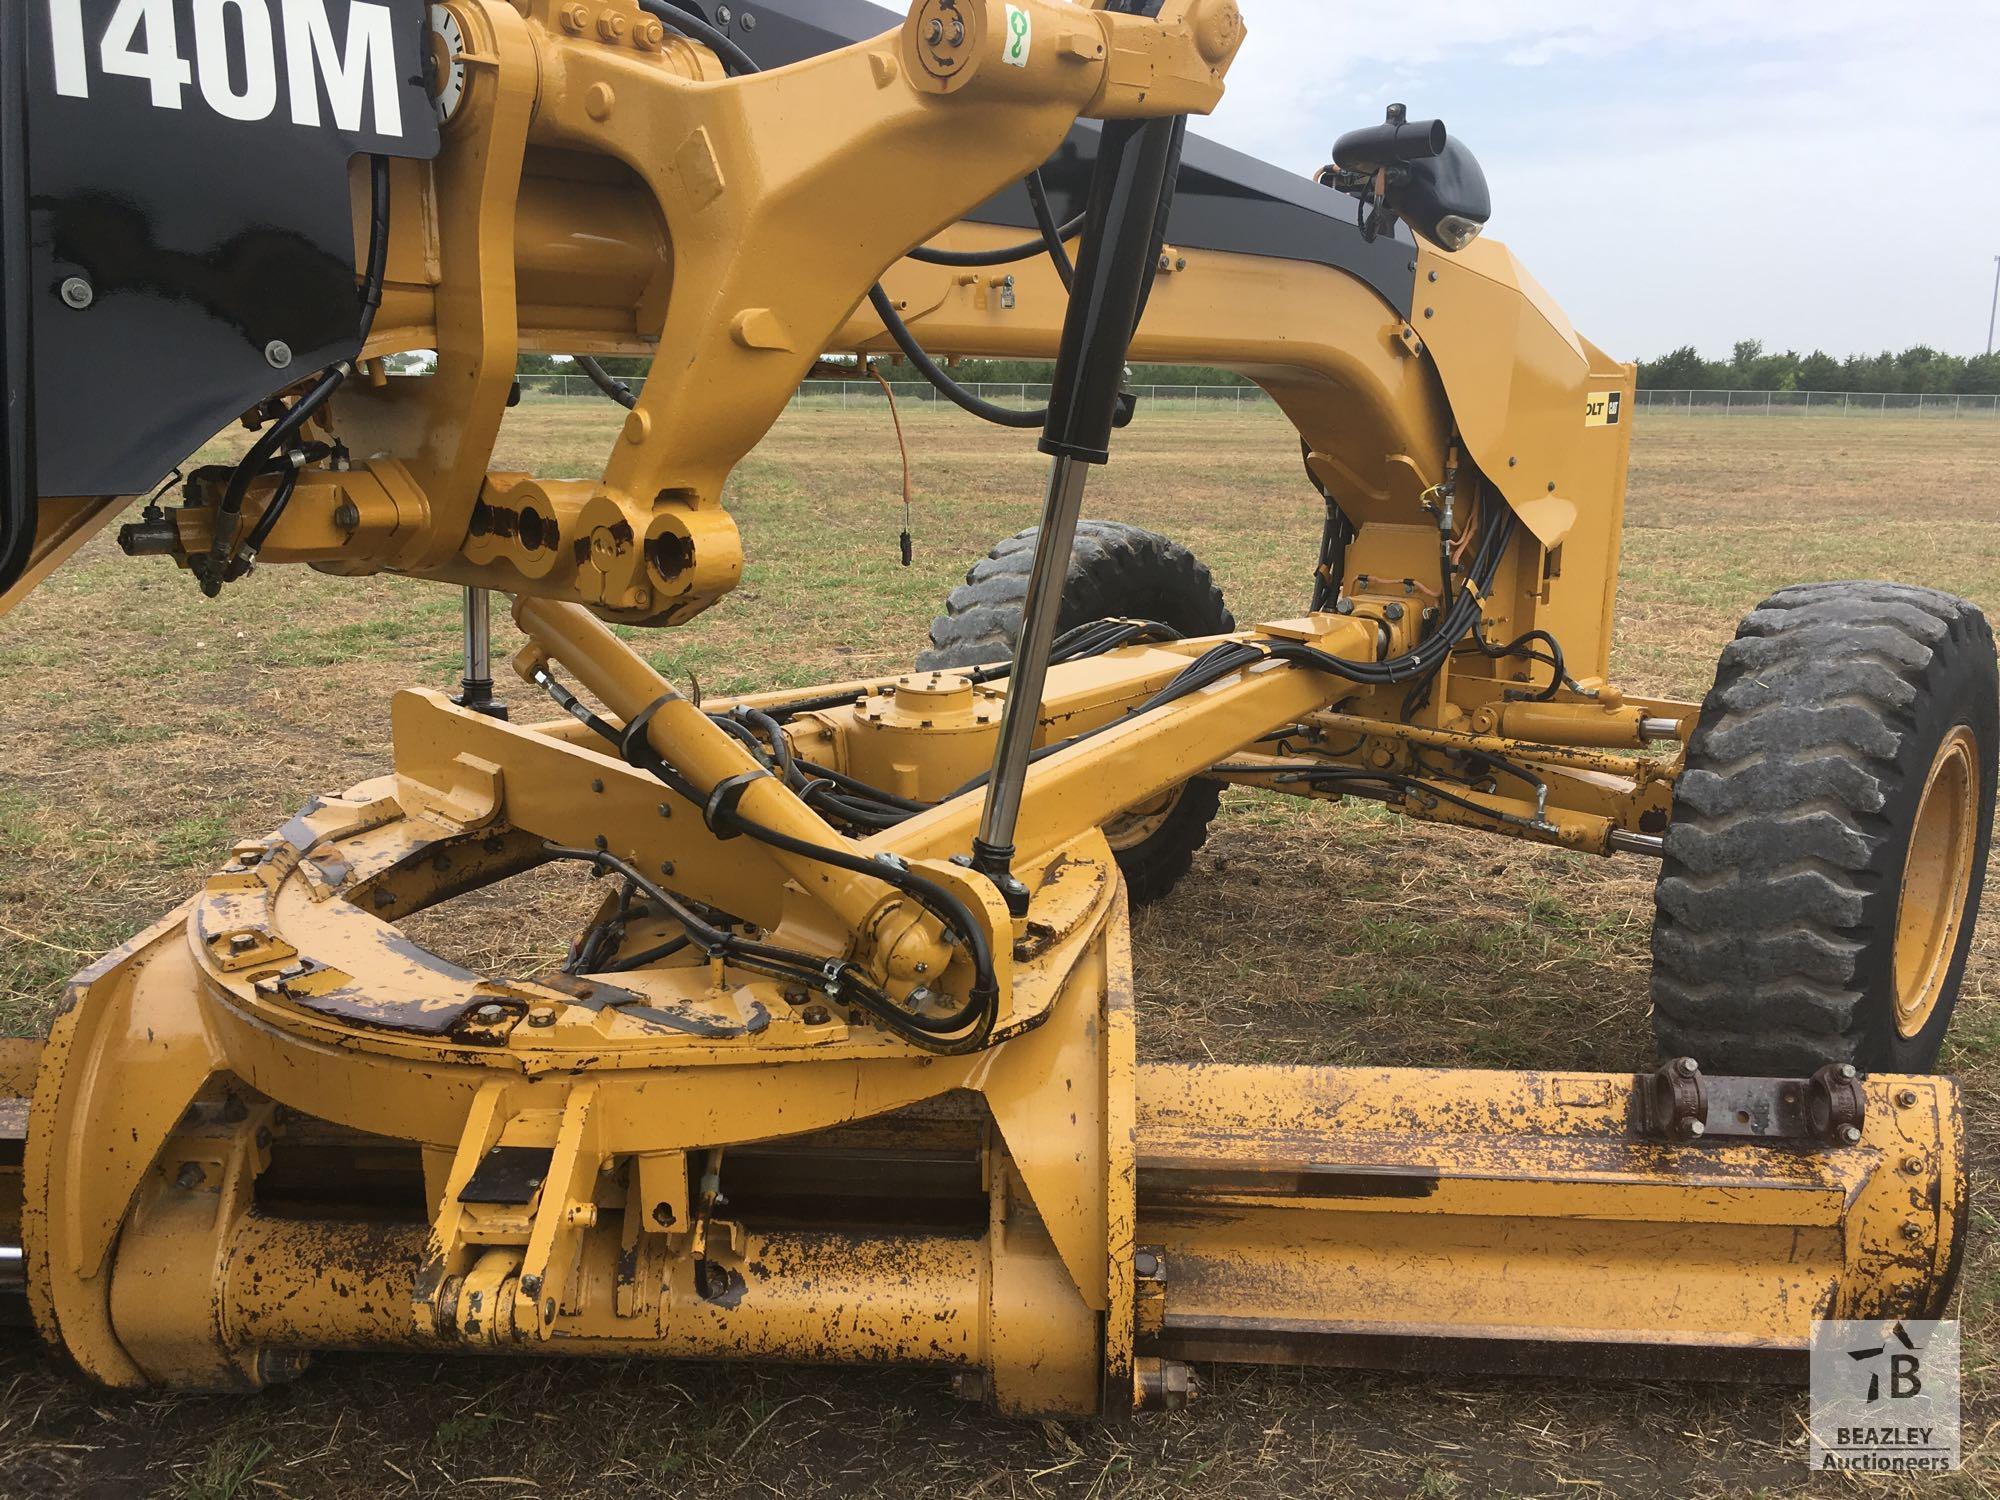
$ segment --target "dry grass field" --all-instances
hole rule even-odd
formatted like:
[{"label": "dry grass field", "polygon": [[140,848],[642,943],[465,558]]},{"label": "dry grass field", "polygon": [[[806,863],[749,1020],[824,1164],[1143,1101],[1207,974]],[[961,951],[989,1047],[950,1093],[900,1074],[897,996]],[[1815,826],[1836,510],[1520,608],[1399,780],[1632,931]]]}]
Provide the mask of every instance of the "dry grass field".
[{"label": "dry grass field", "polygon": [[[0,1330],[0,1493],[241,1496],[674,1494],[819,1496],[1740,1495],[1805,1489],[1803,1393],[1639,1382],[1578,1386],[1559,1369],[1529,1383],[1287,1371],[1211,1372],[1206,1400],[1185,1414],[1076,1427],[1005,1422],[957,1405],[931,1374],[329,1357],[295,1384],[254,1398],[108,1397],[73,1383],[18,1332]],[[241,832],[273,827],[307,796],[373,775],[385,760],[388,699],[404,684],[451,685],[457,664],[457,598],[435,586],[267,571],[211,603],[165,564],[128,562],[101,540],[0,628],[0,1031],[37,1030],[68,973],[175,903]],[[1157,1057],[1635,1069],[1650,1057],[1644,1000],[1653,872],[1643,861],[1603,862],[1401,823],[1379,809],[1309,806],[1236,792],[1192,881],[1137,921],[1142,1049]],[[1878,577],[1931,584],[2000,606],[2000,421],[1646,418],[1638,428],[1615,669],[1631,689],[1698,697],[1736,620],[1771,589],[1800,579]],[[992,541],[1033,521],[1043,473],[1030,441],[926,409],[908,416],[918,469],[917,566],[898,566],[896,455],[883,412],[789,414],[734,482],[751,564],[742,589],[707,619],[641,644],[668,674],[715,691],[851,677],[905,665],[949,586]],[[1269,412],[1181,418],[1155,407],[1125,436],[1089,510],[1173,534],[1209,560],[1240,618],[1298,608],[1319,522],[1289,431]],[[2000,922],[1982,936],[1945,1063],[1968,1087],[1977,1167],[1975,1237],[1965,1277],[1968,1471],[1934,1493],[2000,1492],[2000,1247],[1992,1208],[2000,1157]],[[475,906],[457,949],[524,967],[560,954],[588,900],[569,875],[532,882],[527,913]],[[552,403],[516,412],[499,462],[559,476],[593,473],[615,430],[610,408]]]}]

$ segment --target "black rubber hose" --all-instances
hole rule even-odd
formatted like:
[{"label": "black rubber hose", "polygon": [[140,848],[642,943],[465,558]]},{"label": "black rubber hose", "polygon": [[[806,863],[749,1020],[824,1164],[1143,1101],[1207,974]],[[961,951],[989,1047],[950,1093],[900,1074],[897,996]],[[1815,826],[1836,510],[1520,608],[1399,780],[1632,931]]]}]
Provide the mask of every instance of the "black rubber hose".
[{"label": "black rubber hose", "polygon": [[552,859],[591,864],[595,869],[623,874],[685,928],[691,941],[707,955],[821,991],[837,1003],[855,1002],[877,1016],[893,1031],[926,1050],[945,1055],[960,1055],[984,1047],[997,1022],[997,985],[988,996],[976,993],[961,1010],[948,1017],[923,1017],[898,1006],[849,964],[755,942],[702,920],[690,907],[671,896],[626,861],[603,851],[573,849],[551,844],[546,849]]},{"label": "black rubber hose", "polygon": [[389,245],[389,227],[392,195],[389,160],[386,156],[371,157],[370,175],[371,183],[370,241],[365,268],[359,334],[360,343],[364,350],[381,304],[386,280],[386,263]]},{"label": "black rubber hose", "polygon": [[288,464],[269,502],[240,548],[239,556],[254,560],[289,503],[299,481],[300,469],[296,464]]},{"label": "black rubber hose", "polygon": [[[790,837],[736,811],[728,814],[728,826],[764,845],[872,878],[912,898],[957,934],[973,965],[974,975],[968,1002],[959,1015],[938,1020],[913,1016],[882,996],[882,1003],[909,1024],[935,1036],[963,1030],[977,1012],[979,1046],[997,1023],[999,992],[991,947],[975,914],[954,893],[913,872],[901,860],[867,859],[843,850]],[[627,736],[590,711],[543,667],[533,677],[564,708],[623,751]],[[647,744],[633,745],[633,763],[699,808],[707,799]],[[704,933],[681,916],[682,908],[637,871],[612,856],[575,851],[555,851],[558,858],[590,857],[601,868],[615,868],[658,899],[700,944]],[[731,937],[729,952],[750,954],[752,948]]]},{"label": "black rubber hose", "polygon": [[1032,209],[1047,252],[1066,290],[1073,288],[1075,269],[1065,244],[1066,240],[1076,234],[1087,218],[1087,214],[1077,216],[1066,226],[1057,226],[1041,173],[1038,169],[1026,179],[1026,187]]},{"label": "black rubber hose", "polygon": [[600,392],[629,410],[636,407],[638,396],[629,386],[611,374],[593,357],[585,355],[573,356],[574,361]]},{"label": "black rubber hose", "polygon": [[[1505,645],[1497,646],[1485,639],[1482,624],[1474,628],[1471,639],[1479,654],[1491,659],[1523,659],[1549,666],[1552,670],[1551,682],[1538,692],[1513,694],[1515,701],[1550,702],[1564,687],[1576,691],[1581,689],[1567,671],[1564,652],[1558,640],[1546,630],[1536,629],[1526,632]],[[1538,640],[1549,648],[1547,653],[1531,649]]]},{"label": "black rubber hose", "polygon": [[1014,410],[993,404],[963,388],[935,361],[916,339],[895,308],[884,289],[878,284],[869,292],[869,300],[891,338],[911,364],[944,396],[965,411],[992,424],[1019,430],[1041,429],[1046,423],[1049,409]]},{"label": "black rubber hose", "polygon": [[[1048,410],[1017,411],[990,403],[964,389],[922,348],[879,284],[870,290],[869,301],[899,349],[938,392],[970,414],[995,425],[1021,430],[1040,428],[1046,424]],[[741,76],[761,72],[760,67],[736,43],[702,17],[668,0],[639,0],[643,9],[714,51],[729,70]],[[1121,406],[1119,426],[1129,423],[1133,407],[1126,401]]]},{"label": "black rubber hose", "polygon": [[1312,451],[1311,441],[1301,435],[1302,455],[1309,481],[1325,504],[1325,515],[1320,550],[1320,558],[1312,593],[1311,610],[1316,613],[1332,608],[1337,602],[1344,586],[1346,558],[1357,531],[1331,491],[1312,469],[1309,462]]},{"label": "black rubber hose", "polygon": [[1049,254],[1066,288],[1072,283],[1073,267],[1064,243],[1079,233],[1087,217],[1081,214],[1058,226],[1049,207],[1041,172],[1038,168],[1024,182],[1040,233],[1037,239],[987,251],[945,251],[923,246],[909,252],[908,258],[922,263],[949,267],[982,268],[1021,263],[1044,253]]},{"label": "black rubber hose", "polygon": [[759,65],[735,42],[701,15],[669,0],[638,0],[642,9],[710,48],[733,73],[752,74],[761,71]]},{"label": "black rubber hose", "polygon": [[[269,426],[235,470],[221,502],[215,536],[225,547],[223,554],[210,553],[208,576],[202,578],[203,591],[212,595],[220,590],[236,550],[221,523],[221,516],[240,516],[250,483],[263,472],[316,411],[336,392],[353,367],[344,361],[329,367],[302,399]],[[371,158],[371,222],[358,327],[359,349],[364,349],[382,299],[388,249],[391,190],[388,157]],[[276,494],[252,535],[260,546],[291,498],[291,486]]]}]

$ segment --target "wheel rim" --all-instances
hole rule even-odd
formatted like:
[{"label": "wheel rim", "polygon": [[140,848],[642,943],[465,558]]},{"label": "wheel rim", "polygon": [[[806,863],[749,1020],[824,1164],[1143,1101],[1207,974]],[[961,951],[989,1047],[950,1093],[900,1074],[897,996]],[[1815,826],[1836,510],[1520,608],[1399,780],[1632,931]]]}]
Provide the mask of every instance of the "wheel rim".
[{"label": "wheel rim", "polygon": [[1970,729],[1960,724],[1946,736],[1932,764],[1916,814],[1901,888],[1895,951],[1897,1032],[1906,1040],[1918,1036],[1931,1021],[1939,1006],[1964,920],[1972,880],[1980,793],[1976,742]]},{"label": "wheel rim", "polygon": [[1160,831],[1179,804],[1184,788],[1175,788],[1153,801],[1125,812],[1104,825],[1102,832],[1115,853],[1125,853]]}]

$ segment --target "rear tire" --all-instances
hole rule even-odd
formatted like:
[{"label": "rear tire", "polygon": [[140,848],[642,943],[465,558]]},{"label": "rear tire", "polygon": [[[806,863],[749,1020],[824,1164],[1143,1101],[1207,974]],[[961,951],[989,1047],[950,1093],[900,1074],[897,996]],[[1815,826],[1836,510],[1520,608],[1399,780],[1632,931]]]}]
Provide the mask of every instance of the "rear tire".
[{"label": "rear tire", "polygon": [[1695,1056],[1713,1074],[1803,1076],[1832,1061],[1877,1071],[1926,1072],[1934,1066],[1952,1015],[1975,926],[1991,837],[2000,728],[2000,680],[1990,626],[1975,605],[1936,591],[1882,583],[1835,583],[1784,589],[1751,613],[1726,651],[1689,746],[1658,884],[1652,989],[1654,1027],[1662,1056]]},{"label": "rear tire", "polygon": [[[1128,618],[1158,621],[1190,637],[1225,634],[1236,625],[1208,569],[1186,548],[1158,534],[1119,522],[1080,521],[1058,624],[1059,633],[1103,619]],[[1030,528],[998,544],[949,597],[945,612],[930,627],[931,648],[917,657],[919,671],[983,666],[1011,660],[1018,643],[1039,528]],[[1164,897],[1188,872],[1220,807],[1221,785],[1197,778],[1147,808],[1136,809],[1106,827],[1134,904],[1146,904]]]}]

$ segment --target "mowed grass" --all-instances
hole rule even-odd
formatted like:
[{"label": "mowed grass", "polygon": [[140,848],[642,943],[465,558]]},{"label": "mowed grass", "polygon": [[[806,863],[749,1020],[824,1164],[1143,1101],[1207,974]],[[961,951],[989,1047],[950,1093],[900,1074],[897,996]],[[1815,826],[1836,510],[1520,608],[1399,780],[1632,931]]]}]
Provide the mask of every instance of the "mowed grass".
[{"label": "mowed grass", "polygon": [[[955,1404],[933,1374],[330,1356],[298,1383],[254,1397],[106,1396],[80,1387],[18,1335],[0,1351],[0,1492],[194,1495],[867,1494],[894,1496],[1753,1494],[1804,1488],[1802,1393],[1659,1383],[1441,1379],[1291,1371],[1209,1371],[1207,1397],[1185,1414],[1076,1426],[1006,1422]],[[388,699],[406,683],[452,686],[457,668],[457,596],[438,586],[268,570],[210,603],[166,564],[127,561],[102,539],[0,626],[0,1030],[29,1034],[46,1022],[64,976],[185,896],[238,833],[275,827],[304,798],[384,768]],[[1144,1053],[1153,1057],[1636,1070],[1651,1056],[1644,1009],[1652,870],[1406,824],[1377,809],[1310,806],[1239,791],[1190,882],[1136,921]],[[1647,694],[1699,696],[1737,618],[1790,581],[1869,576],[1930,584],[2000,606],[2000,422],[1865,418],[1646,418],[1638,426],[1614,668],[1627,687]],[[993,541],[1034,522],[1044,471],[1031,441],[928,408],[907,413],[918,482],[915,567],[899,566],[899,466],[885,411],[789,413],[736,477],[731,500],[751,563],[736,595],[690,628],[637,640],[664,672],[713,692],[843,678],[905,666],[948,589]],[[1207,559],[1241,619],[1297,612],[1316,543],[1320,504],[1299,477],[1295,439],[1274,412],[1192,414],[1154,407],[1123,437],[1087,508],[1172,534]],[[1965,1277],[1968,1473],[1932,1492],[1994,1492],[2000,1271],[1990,1200],[2000,1159],[2000,925],[1989,925],[1973,958],[1947,1063],[1967,1087],[1976,1172],[1973,1246]],[[459,902],[454,952],[513,964],[547,960],[574,934],[588,900],[570,877],[523,882],[522,905]],[[616,432],[609,406],[530,403],[512,416],[497,463],[557,476],[594,473]]]}]

